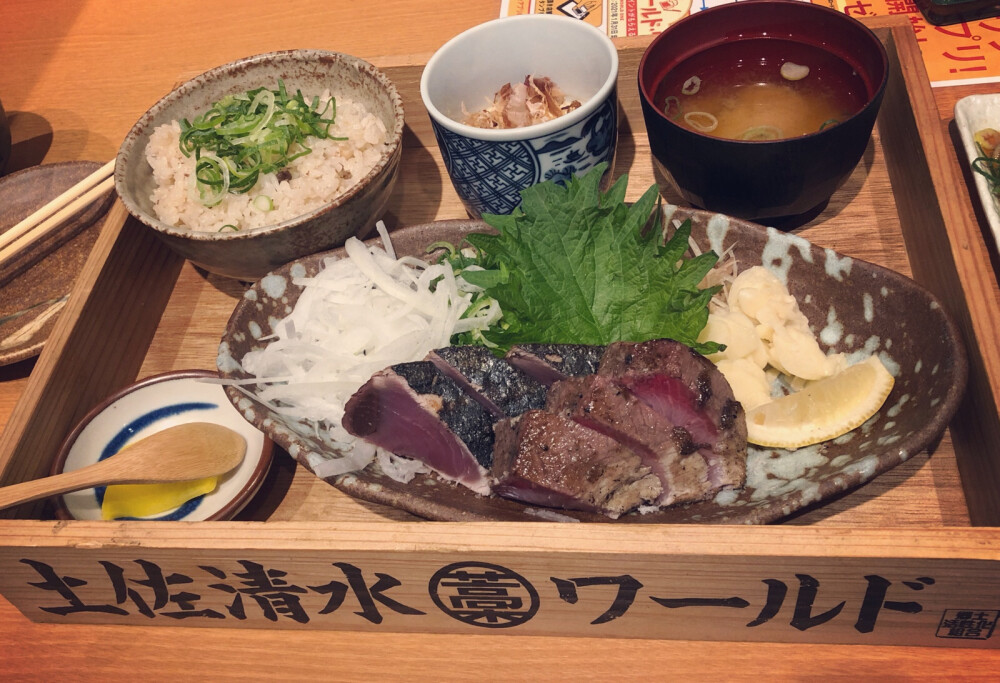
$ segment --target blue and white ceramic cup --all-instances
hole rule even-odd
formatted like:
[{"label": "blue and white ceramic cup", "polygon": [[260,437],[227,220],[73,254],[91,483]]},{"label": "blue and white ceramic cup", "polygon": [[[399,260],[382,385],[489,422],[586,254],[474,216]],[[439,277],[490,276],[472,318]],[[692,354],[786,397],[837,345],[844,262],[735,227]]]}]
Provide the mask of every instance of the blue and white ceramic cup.
[{"label": "blue and white ceramic cup", "polygon": [[[544,180],[562,180],[584,173],[601,162],[608,162],[607,181],[611,178],[617,141],[618,121],[617,89],[618,51],[605,33],[581,20],[551,15],[522,15],[490,21],[463,32],[443,45],[428,62],[421,77],[421,92],[450,180],[471,217],[477,218],[485,213],[508,214],[520,204],[520,191]],[[558,118],[530,126],[508,129],[483,129],[461,123],[466,113],[484,108],[504,84],[523,82],[527,75],[550,78],[568,97],[582,102],[580,107]]]}]

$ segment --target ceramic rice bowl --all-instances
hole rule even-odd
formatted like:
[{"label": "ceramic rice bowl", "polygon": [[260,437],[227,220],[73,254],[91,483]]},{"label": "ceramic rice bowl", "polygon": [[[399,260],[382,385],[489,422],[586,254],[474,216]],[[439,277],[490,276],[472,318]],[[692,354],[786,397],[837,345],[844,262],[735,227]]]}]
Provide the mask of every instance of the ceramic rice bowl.
[{"label": "ceramic rice bowl", "polygon": [[[130,214],[152,229],[173,250],[209,272],[246,281],[255,280],[277,266],[297,258],[340,245],[349,237],[367,235],[383,212],[396,180],[402,145],[403,108],[395,87],[381,71],[361,59],[340,53],[317,50],[292,50],[252,56],[212,69],[176,88],[147,111],[130,130],[118,153],[115,169],[115,186]],[[366,176],[323,206],[277,224],[240,231],[206,232],[168,225],[156,217],[151,196],[156,183],[145,153],[152,131],[163,123],[197,116],[225,95],[262,87],[276,89],[280,78],[291,93],[298,89],[307,95],[318,95],[328,88],[333,94],[362,104],[382,121],[387,131],[386,152]]]}]

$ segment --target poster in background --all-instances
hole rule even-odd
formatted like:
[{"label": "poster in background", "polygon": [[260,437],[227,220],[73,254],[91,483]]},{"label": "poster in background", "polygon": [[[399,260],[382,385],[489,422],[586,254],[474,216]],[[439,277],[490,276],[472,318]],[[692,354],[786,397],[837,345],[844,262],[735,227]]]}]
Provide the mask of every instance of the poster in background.
[{"label": "poster in background", "polygon": [[[932,85],[938,86],[979,83],[1000,82],[1000,18],[991,18],[945,26],[935,26],[927,21],[912,0],[812,0],[819,4],[825,4],[856,18],[895,15],[904,15],[913,27]],[[606,31],[612,37],[644,36],[656,34],[690,13],[736,0],[502,0],[500,16],[534,13],[563,14],[588,22]]]}]

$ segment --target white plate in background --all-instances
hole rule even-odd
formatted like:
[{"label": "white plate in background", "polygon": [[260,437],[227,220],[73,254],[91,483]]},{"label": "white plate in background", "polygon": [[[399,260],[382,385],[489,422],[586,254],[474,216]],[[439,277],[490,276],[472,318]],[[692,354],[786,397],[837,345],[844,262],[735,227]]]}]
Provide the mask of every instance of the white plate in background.
[{"label": "white plate in background", "polygon": [[[990,127],[1000,131],[1000,93],[996,94],[973,95],[962,98],[955,104],[955,120],[958,127],[969,164],[980,155],[974,139],[975,131]],[[972,171],[983,208],[993,234],[996,245],[1000,248],[1000,211],[997,198],[991,193],[987,179],[982,174]]]}]

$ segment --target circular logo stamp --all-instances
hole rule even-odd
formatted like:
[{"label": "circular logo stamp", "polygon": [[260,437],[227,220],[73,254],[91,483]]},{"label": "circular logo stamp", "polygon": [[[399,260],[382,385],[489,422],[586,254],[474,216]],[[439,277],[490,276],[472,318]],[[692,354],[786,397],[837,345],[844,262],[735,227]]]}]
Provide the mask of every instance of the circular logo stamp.
[{"label": "circular logo stamp", "polygon": [[539,598],[537,591],[524,577],[505,567],[481,562],[462,562],[448,565],[437,571],[430,579],[428,589],[433,602],[444,612],[456,620],[472,625],[487,628],[507,628],[517,626],[529,620],[538,612]]}]

